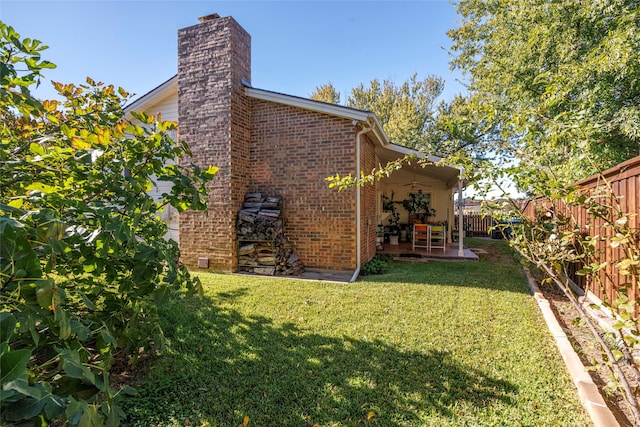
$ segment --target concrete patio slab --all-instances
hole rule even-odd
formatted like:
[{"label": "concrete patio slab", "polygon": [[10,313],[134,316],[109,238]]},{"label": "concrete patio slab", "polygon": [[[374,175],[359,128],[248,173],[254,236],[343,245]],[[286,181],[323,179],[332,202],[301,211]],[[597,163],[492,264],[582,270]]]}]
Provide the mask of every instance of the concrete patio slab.
[{"label": "concrete patio slab", "polygon": [[453,261],[479,261],[478,256],[470,249],[464,247],[463,256],[458,256],[458,247],[457,243],[447,244],[445,250],[439,249],[434,249],[428,250],[424,248],[419,248],[413,249],[412,242],[399,242],[398,246],[385,243],[382,250],[377,252],[391,255],[397,259],[409,261],[413,259],[417,260],[422,259],[442,260]]}]

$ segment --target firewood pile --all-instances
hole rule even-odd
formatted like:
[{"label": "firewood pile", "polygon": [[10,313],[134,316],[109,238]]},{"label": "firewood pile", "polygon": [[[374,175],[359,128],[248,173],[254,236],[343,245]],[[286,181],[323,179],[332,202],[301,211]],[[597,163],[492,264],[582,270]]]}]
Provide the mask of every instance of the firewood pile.
[{"label": "firewood pile", "polygon": [[238,256],[239,270],[265,275],[298,275],[304,271],[303,264],[295,252],[292,245],[285,236],[282,215],[282,197],[265,196],[260,193],[250,193],[245,196],[243,207],[238,214],[237,227],[237,238],[239,243]]}]

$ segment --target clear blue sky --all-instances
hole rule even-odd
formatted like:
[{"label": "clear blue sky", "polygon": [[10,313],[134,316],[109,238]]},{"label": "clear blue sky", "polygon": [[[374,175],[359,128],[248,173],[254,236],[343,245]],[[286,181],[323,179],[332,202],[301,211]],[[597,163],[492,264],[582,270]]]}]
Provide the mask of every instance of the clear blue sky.
[{"label": "clear blue sky", "polygon": [[[434,74],[446,79],[444,98],[449,100],[463,89],[449,69],[447,49],[451,46],[445,32],[457,25],[455,7],[446,0],[396,1],[258,1],[22,1],[0,0],[0,19],[13,27],[24,37],[39,39],[49,46],[42,57],[57,64],[58,69],[46,71],[46,78],[66,83],[81,83],[88,77],[121,87],[140,96],[177,73],[177,30],[198,23],[197,18],[214,12],[224,16],[232,16],[252,35],[252,86],[303,97],[309,96],[316,86],[331,81],[342,94],[343,102],[351,88],[376,78],[390,78],[399,84],[416,72],[421,78]],[[36,93],[41,99],[52,98],[55,92],[46,81]]]}]

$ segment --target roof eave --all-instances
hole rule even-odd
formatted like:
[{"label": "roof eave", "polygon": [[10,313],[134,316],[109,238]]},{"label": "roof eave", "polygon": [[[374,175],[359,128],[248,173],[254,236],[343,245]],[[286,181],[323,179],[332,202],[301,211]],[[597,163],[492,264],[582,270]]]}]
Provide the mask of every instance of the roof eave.
[{"label": "roof eave", "polygon": [[[423,159],[433,163],[437,163],[441,162],[445,159],[438,156],[430,155],[418,150],[398,145],[392,143],[388,143],[388,146],[384,147],[405,155],[414,155],[421,159]],[[454,167],[446,165],[444,166],[450,167]]]},{"label": "roof eave", "polygon": [[167,92],[172,89],[178,85],[178,77],[179,76],[175,75],[155,88],[148,92],[144,95],[124,107],[125,114],[131,111],[138,111],[143,109],[142,107],[146,105],[151,105],[157,100],[161,99]]}]

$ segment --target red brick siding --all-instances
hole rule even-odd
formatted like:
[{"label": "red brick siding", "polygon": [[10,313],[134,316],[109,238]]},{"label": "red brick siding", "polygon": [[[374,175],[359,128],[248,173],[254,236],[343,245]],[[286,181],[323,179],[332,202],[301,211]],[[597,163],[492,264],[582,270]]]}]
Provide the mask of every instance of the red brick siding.
[{"label": "red brick siding", "polygon": [[251,133],[251,113],[250,100],[245,94],[242,79],[249,83],[251,78],[250,61],[251,43],[250,36],[233,20],[234,30],[231,34],[231,45],[234,49],[231,53],[234,85],[232,89],[233,93],[231,100],[231,179],[230,188],[231,196],[231,237],[231,259],[224,265],[230,265],[230,269],[235,269],[237,265],[236,221],[238,212],[242,207],[244,197],[248,190],[249,180]]},{"label": "red brick siding", "polygon": [[[365,185],[361,187],[361,262],[364,263],[369,260],[375,255],[376,249],[376,233],[377,229],[376,218],[376,203],[377,199],[376,194],[379,183],[372,185]],[[374,145],[370,138],[365,134],[361,139],[361,169],[365,174],[369,173],[378,165],[379,161],[377,158]]]},{"label": "red brick siding", "polygon": [[209,187],[209,214],[189,212],[180,215],[180,234],[182,261],[189,266],[197,266],[197,257],[208,257],[210,268],[217,270],[232,270],[236,264],[235,216],[248,182],[246,171],[248,162],[250,109],[247,99],[243,97],[242,79],[250,81],[250,36],[232,17],[215,19],[178,31],[178,117],[181,137],[190,147],[194,157],[180,161],[187,164],[192,162],[202,167],[214,165],[220,168],[219,173]]},{"label": "red brick siding", "polygon": [[306,267],[344,270],[356,268],[356,248],[355,189],[339,192],[329,188],[325,178],[336,173],[343,175],[355,172],[355,141],[356,129],[349,120],[270,102],[253,99],[252,103],[251,168],[250,190],[284,196],[285,231]]}]

